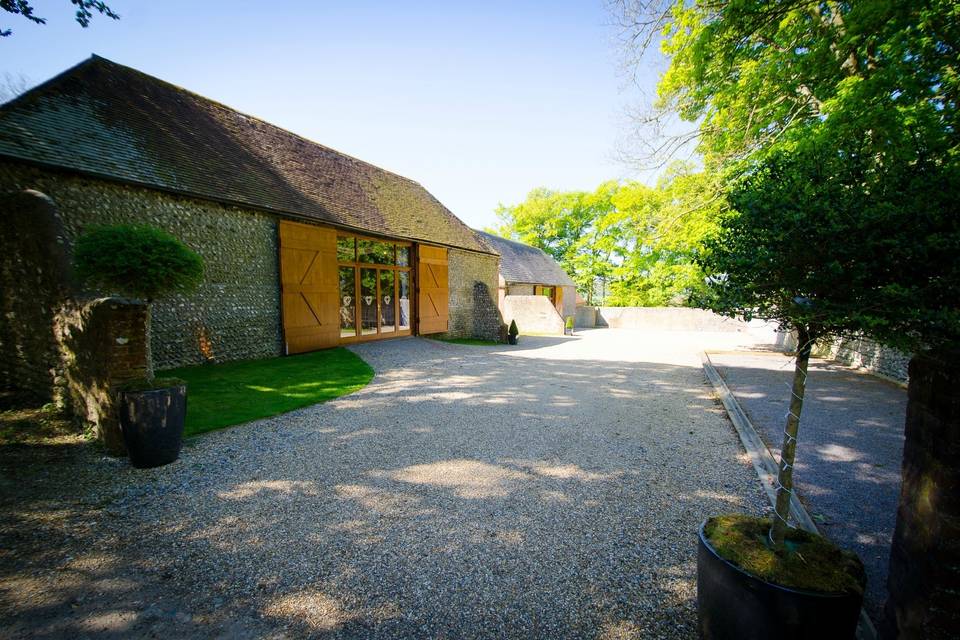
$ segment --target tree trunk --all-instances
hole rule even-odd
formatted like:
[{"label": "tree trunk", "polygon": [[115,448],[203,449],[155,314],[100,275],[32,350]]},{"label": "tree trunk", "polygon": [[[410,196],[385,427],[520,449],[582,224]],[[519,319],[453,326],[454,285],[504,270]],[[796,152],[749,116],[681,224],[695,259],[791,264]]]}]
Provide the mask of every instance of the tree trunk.
[{"label": "tree trunk", "polygon": [[880,634],[887,639],[934,639],[960,638],[960,550],[960,381],[960,350],[915,356],[910,364],[901,493],[890,559],[888,582],[888,595]]},{"label": "tree trunk", "polygon": [[798,431],[805,390],[808,366],[812,345],[811,337],[807,331],[802,329],[798,331],[798,345],[789,411],[787,415],[779,466],[775,513],[769,535],[770,541],[778,552],[783,549],[790,509],[790,500],[793,493],[793,473]]}]

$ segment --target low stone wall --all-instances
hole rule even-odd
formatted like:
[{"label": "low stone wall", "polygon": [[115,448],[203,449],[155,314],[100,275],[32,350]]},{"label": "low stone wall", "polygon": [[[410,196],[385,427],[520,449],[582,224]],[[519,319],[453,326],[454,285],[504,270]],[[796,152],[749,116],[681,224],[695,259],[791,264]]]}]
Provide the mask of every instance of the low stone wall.
[{"label": "low stone wall", "polygon": [[564,331],[564,322],[548,297],[532,295],[507,295],[504,300],[504,321],[508,324],[515,319],[521,335],[533,333],[553,334],[562,335]]},{"label": "low stone wall", "polygon": [[580,306],[575,309],[575,327],[580,328],[593,328],[597,326],[597,307]]},{"label": "low stone wall", "polygon": [[474,337],[490,340],[499,340],[502,317],[497,307],[496,295],[498,290],[499,260],[497,256],[466,251],[450,248],[448,252],[449,319],[448,330],[442,337],[455,338],[467,338]]},{"label": "low stone wall", "polygon": [[907,382],[909,375],[908,369],[911,356],[895,349],[865,338],[842,338],[825,345],[821,345],[815,353],[822,357],[827,357],[850,366],[861,368],[901,382]]},{"label": "low stone wall", "polygon": [[685,307],[597,307],[597,326],[607,326],[611,328],[619,328],[640,329],[652,331],[677,331],[738,332],[747,330],[749,325],[742,321],[724,317],[705,310]]}]

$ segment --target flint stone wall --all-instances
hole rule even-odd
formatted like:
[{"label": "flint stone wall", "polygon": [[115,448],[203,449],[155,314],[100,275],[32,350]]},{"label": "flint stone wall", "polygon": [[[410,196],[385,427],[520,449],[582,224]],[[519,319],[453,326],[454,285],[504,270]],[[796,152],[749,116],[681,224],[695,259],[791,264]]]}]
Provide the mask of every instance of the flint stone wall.
[{"label": "flint stone wall", "polygon": [[448,252],[449,314],[448,331],[441,337],[454,338],[469,338],[474,337],[489,340],[499,340],[502,322],[496,299],[498,288],[499,260],[497,256],[477,253],[451,248]]},{"label": "flint stone wall", "polygon": [[[87,225],[128,223],[152,225],[170,232],[202,256],[205,263],[204,280],[197,292],[190,295],[174,295],[155,302],[152,311],[151,347],[154,365],[157,370],[195,364],[281,355],[281,324],[277,242],[277,218],[264,213],[71,174],[0,161],[0,193],[35,189],[48,195],[57,206],[68,249]],[[99,295],[114,292],[90,292]]]}]

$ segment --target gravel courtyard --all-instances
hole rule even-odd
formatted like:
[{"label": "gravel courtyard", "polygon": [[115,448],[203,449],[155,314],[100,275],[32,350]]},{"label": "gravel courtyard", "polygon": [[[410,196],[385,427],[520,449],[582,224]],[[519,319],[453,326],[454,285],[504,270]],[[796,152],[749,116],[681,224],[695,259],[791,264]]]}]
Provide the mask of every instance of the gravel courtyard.
[{"label": "gravel courtyard", "polygon": [[757,479],[723,411],[715,403],[700,367],[699,348],[732,348],[741,334],[657,334],[596,329],[572,338],[522,338],[519,347],[462,346],[415,338],[361,345],[354,349],[377,370],[376,378],[363,391],[323,404],[190,440],[177,464],[142,472],[88,450],[0,453],[0,635],[6,638],[145,637],[248,638],[340,637],[405,638],[535,637],[694,638],[696,526],[709,514],[730,511],[763,512],[767,506]]}]

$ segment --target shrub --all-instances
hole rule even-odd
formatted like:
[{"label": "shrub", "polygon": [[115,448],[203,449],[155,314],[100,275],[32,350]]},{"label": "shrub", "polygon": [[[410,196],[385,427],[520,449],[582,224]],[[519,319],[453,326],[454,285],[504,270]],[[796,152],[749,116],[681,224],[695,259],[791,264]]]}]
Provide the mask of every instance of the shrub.
[{"label": "shrub", "polygon": [[574,328],[574,318],[571,316],[567,316],[565,322],[565,328],[572,331]]},{"label": "shrub", "polygon": [[511,321],[508,333],[511,336],[516,337],[519,333],[517,325],[515,321],[516,320],[511,320]]},{"label": "shrub", "polygon": [[88,285],[109,292],[142,299],[149,303],[165,294],[173,292],[190,292],[196,289],[203,277],[203,259],[179,240],[165,231],[145,225],[98,225],[89,227],[77,242],[75,250],[75,268],[77,277]]}]

